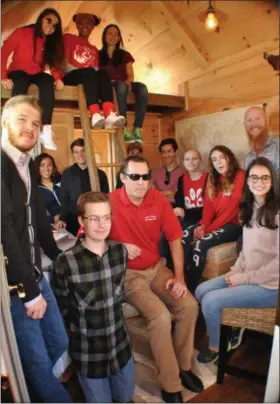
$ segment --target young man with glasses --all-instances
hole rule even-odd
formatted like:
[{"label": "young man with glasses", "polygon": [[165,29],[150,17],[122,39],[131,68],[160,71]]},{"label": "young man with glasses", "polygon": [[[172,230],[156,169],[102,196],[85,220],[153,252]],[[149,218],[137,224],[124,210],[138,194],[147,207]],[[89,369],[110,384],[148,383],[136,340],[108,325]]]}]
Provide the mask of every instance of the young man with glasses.
[{"label": "young man with glasses", "polygon": [[54,260],[60,252],[53,238],[45,207],[42,202],[31,158],[31,152],[39,137],[41,125],[41,111],[36,100],[32,97],[23,95],[11,98],[4,106],[2,118],[1,184],[2,192],[1,231],[4,254],[7,258],[7,278],[9,285],[23,284],[25,296],[22,300],[16,295],[11,295],[11,313],[20,356],[30,396],[32,402],[71,402],[70,396],[53,373],[53,368],[55,364],[68,347],[68,339],[61,316],[55,298],[47,281],[42,275],[40,246],[49,258]]},{"label": "young man with glasses", "polygon": [[163,167],[158,168],[154,168],[151,173],[151,186],[162,192],[167,198],[172,205],[175,201],[174,197],[177,190],[178,180],[181,176],[185,174],[185,169],[178,164],[177,159],[177,155],[178,145],[175,139],[171,138],[167,138],[162,140],[158,148],[158,149],[161,154],[163,163]]},{"label": "young man with glasses", "polygon": [[81,195],[77,203],[78,207],[79,223],[83,226],[85,237],[81,243],[59,256],[54,269],[53,284],[60,308],[70,334],[70,355],[76,368],[79,380],[88,403],[124,402],[131,400],[134,392],[134,369],[133,360],[122,309],[124,282],[127,260],[127,249],[120,242],[106,241],[111,229],[111,207],[108,197],[99,192],[89,192]]},{"label": "young man with glasses", "polygon": [[[162,397],[167,402],[183,402],[182,392],[183,386],[198,393],[204,389],[200,379],[191,372],[191,364],[193,353],[194,332],[198,311],[198,306],[193,296],[189,293],[185,284],[183,270],[183,250],[181,241],[182,233],[181,226],[168,201],[161,193],[154,189],[149,189],[150,172],[147,161],[139,156],[131,156],[126,159],[121,170],[121,179],[124,185],[121,189],[115,190],[110,194],[113,218],[110,239],[125,243],[128,251],[128,268],[126,272],[125,287],[125,300],[137,309],[146,318],[152,351],[159,371],[159,380],[162,390]],[[164,232],[169,243],[174,263],[174,274],[166,267],[160,257],[159,247],[161,231]],[[171,313],[174,317],[176,323],[173,343],[171,335]]]}]

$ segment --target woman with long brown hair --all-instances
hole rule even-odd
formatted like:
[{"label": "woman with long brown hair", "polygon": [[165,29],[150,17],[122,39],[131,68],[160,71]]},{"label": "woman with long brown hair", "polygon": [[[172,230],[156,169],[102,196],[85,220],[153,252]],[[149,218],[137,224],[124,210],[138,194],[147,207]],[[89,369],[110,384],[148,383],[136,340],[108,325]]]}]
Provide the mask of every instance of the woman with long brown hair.
[{"label": "woman with long brown hair", "polygon": [[205,191],[202,216],[198,226],[194,225],[184,230],[183,244],[185,250],[185,264],[188,268],[187,275],[187,286],[193,293],[198,285],[205,264],[206,258],[209,248],[224,243],[236,241],[241,234],[242,230],[238,217],[239,211],[239,207],[244,181],[245,174],[243,170],[239,168],[239,164],[232,151],[225,146],[217,145],[211,151],[209,157],[209,173]]},{"label": "woman with long brown hair", "polygon": [[[54,87],[58,90],[62,89],[64,85],[61,79],[61,74],[60,70],[64,62],[64,49],[62,31],[61,18],[57,11],[51,8],[47,8],[41,12],[34,24],[18,28],[5,40],[1,50],[1,68],[2,74],[1,78],[2,86],[6,89],[11,90],[11,96],[23,94],[27,94],[28,88],[31,84],[36,84],[39,89],[39,99],[43,109],[42,119],[43,129],[41,133],[41,141],[46,148],[57,150],[52,138],[52,130],[51,126],[54,101]],[[9,56],[13,53],[12,60],[9,66],[7,66]],[[47,74],[46,70],[49,70],[51,74]]]}]

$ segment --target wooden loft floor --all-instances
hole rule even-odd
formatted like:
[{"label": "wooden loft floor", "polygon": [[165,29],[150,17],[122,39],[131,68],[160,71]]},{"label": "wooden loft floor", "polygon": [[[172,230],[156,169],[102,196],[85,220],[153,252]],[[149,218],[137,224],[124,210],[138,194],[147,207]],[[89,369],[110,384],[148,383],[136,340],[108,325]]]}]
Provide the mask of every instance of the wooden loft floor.
[{"label": "wooden loft floor", "polygon": [[[180,111],[184,110],[185,106],[185,98],[181,96],[168,95],[160,94],[156,94],[150,93],[148,101],[148,112],[159,112],[159,113]],[[64,108],[77,108],[77,87],[65,86],[62,91],[55,91],[55,108],[63,109]],[[135,103],[135,99],[134,94],[130,92],[127,101],[129,110],[132,110]],[[11,97],[11,92],[8,90],[2,88],[1,94],[1,98],[5,100]],[[31,85],[28,94],[31,95],[38,96],[38,89],[36,85]]]}]

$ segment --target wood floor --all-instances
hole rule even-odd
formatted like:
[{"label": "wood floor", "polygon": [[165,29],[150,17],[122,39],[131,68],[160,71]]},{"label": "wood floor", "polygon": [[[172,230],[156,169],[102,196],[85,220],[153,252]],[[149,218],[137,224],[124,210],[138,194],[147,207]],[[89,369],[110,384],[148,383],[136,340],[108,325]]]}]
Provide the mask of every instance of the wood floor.
[{"label": "wood floor", "polygon": [[[227,375],[222,385],[215,384],[193,398],[188,402],[197,403],[259,403],[263,402],[265,387],[257,383],[241,379]],[[236,350],[231,360],[231,364],[261,374],[266,374],[268,370],[272,338],[263,334],[249,332],[245,332],[244,336],[244,340],[240,347]],[[208,340],[205,331],[204,319],[200,316],[197,323],[195,343],[195,348],[200,349],[207,346]],[[67,388],[73,399],[73,402],[83,402],[83,396],[75,374],[74,372],[67,384]],[[2,403],[8,403],[12,402],[11,397],[8,391],[2,392]]]}]

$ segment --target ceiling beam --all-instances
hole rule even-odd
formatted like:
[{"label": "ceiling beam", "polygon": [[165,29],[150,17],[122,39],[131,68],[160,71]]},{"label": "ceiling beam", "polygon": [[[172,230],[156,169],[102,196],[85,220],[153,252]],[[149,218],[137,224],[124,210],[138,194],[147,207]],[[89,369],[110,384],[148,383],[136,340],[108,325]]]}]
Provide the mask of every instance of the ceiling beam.
[{"label": "ceiling beam", "polygon": [[186,49],[189,56],[197,63],[200,68],[207,68],[209,63],[197,45],[192,38],[194,35],[185,24],[182,24],[178,19],[175,13],[169,8],[168,3],[170,2],[164,1],[150,1],[152,7],[163,13],[170,23],[170,30],[171,30],[177,33],[178,37],[183,43]]},{"label": "ceiling beam", "polygon": [[279,50],[279,39],[260,43],[249,48],[247,48],[241,51],[225,57],[210,64],[207,69],[201,69],[201,68],[194,70],[188,74],[187,73],[186,79],[187,81],[192,80],[205,75],[211,72],[217,72],[221,69],[227,66],[231,66],[232,65],[243,61],[244,63],[248,59],[261,54],[262,58],[264,52],[271,52]]}]

